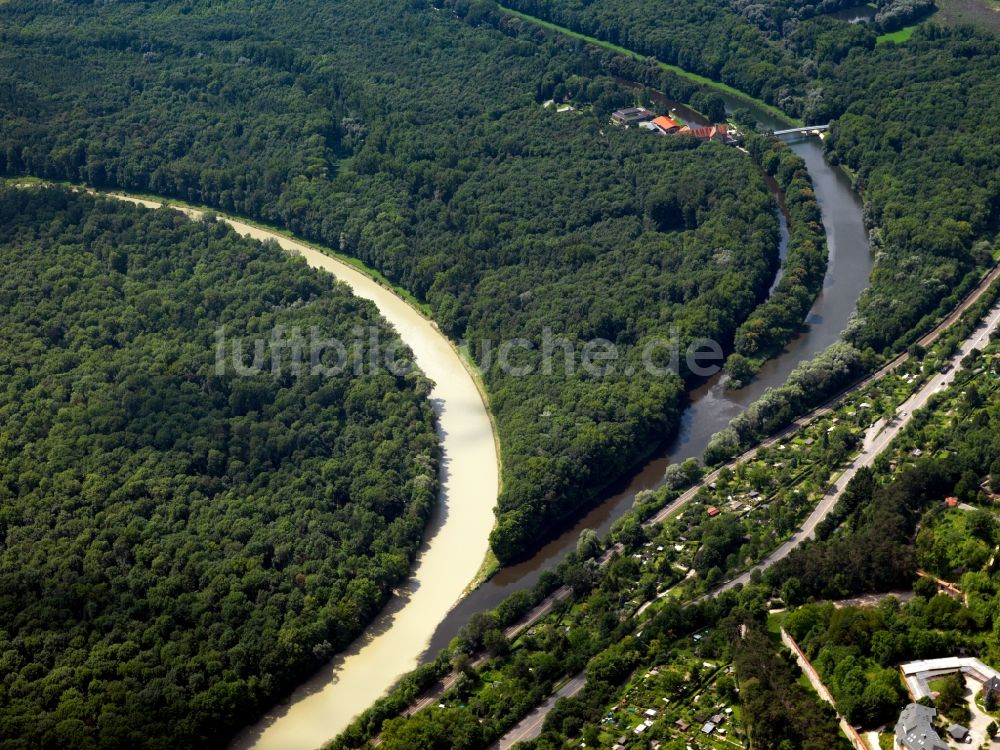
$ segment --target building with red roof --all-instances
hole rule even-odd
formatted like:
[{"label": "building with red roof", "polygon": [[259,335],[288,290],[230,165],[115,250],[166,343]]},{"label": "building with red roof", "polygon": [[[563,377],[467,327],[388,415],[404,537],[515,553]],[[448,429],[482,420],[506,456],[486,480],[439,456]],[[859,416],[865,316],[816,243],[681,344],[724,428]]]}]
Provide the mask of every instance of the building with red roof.
[{"label": "building with red roof", "polygon": [[656,126],[664,132],[669,134],[681,129],[682,125],[667,116],[659,116],[652,121],[652,124]]},{"label": "building with red roof", "polygon": [[691,128],[686,126],[676,131],[677,135],[690,135],[700,140],[726,142],[731,138],[726,124],[717,124],[709,126]]}]

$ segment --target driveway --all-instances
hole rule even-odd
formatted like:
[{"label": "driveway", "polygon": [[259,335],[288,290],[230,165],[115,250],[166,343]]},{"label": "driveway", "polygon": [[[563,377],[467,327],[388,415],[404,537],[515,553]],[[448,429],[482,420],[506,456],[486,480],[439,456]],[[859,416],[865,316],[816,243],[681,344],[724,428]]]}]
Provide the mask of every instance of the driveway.
[{"label": "driveway", "polygon": [[[966,674],[965,678],[966,690],[966,699],[970,709],[972,717],[970,724],[971,742],[966,745],[973,748],[980,748],[986,736],[986,727],[995,719],[982,711],[976,704],[975,697],[981,690],[981,683]],[[993,750],[1000,750],[1000,742],[991,739],[985,746]]]}]

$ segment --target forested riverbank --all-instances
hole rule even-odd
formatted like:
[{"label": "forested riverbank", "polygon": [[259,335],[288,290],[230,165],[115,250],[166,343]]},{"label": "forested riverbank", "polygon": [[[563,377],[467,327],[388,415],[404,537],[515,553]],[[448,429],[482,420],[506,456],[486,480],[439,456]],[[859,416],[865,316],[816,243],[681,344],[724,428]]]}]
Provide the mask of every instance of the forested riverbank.
[{"label": "forested riverbank", "polygon": [[[711,337],[730,350],[736,330],[766,295],[777,265],[777,222],[765,184],[744,155],[717,145],[649,138],[607,127],[608,104],[621,101],[622,88],[608,75],[576,72],[590,57],[557,41],[520,38],[463,23],[422,3],[342,3],[335,8],[303,0],[298,11],[256,4],[221,15],[176,4],[151,14],[139,6],[39,6],[13,1],[0,8],[4,79],[10,103],[0,124],[0,153],[7,171],[173,196],[274,223],[363,260],[428,303],[444,332],[467,343],[478,360],[507,341],[530,341],[531,349],[514,348],[509,364],[532,371],[516,375],[495,363],[483,372],[503,444],[504,478],[492,548],[503,563],[523,557],[647,451],[650,443],[673,431],[690,377],[682,360],[679,374],[650,374],[641,359],[650,341],[676,330],[681,352],[694,338]],[[616,370],[595,377],[580,366],[585,345],[595,338],[612,343],[620,354]],[[539,106],[566,85],[592,93],[594,112],[560,114]],[[574,348],[576,360],[542,372],[545,331]]]},{"label": "forested riverbank", "polygon": [[[826,143],[829,158],[850,168],[865,202],[865,220],[876,256],[876,271],[845,334],[845,340],[795,375],[800,382],[769,394],[712,442],[711,459],[735,455],[774,428],[846,385],[885,355],[897,353],[940,318],[973,284],[976,273],[994,261],[986,249],[995,234],[1000,198],[996,174],[1000,159],[998,139],[987,134],[999,119],[993,63],[1000,53],[997,39],[982,30],[943,28],[931,25],[918,29],[906,44],[874,44],[882,25],[852,25],[793,4],[775,3],[757,9],[765,15],[738,19],[745,9],[735,3],[730,14],[714,8],[693,16],[689,6],[656,11],[630,3],[599,2],[580,7],[568,2],[527,0],[506,4],[526,13],[512,14],[496,3],[447,3],[467,18],[487,20],[514,35],[592,34],[601,44],[631,57],[595,54],[597,69],[623,71],[626,77],[659,86],[673,96],[692,84],[660,69],[663,62],[685,62],[689,69],[713,77],[722,84],[730,83],[817,124],[838,117]],[[759,64],[764,59],[796,60],[806,81],[796,88],[786,78],[782,96],[771,90]],[[707,61],[699,39],[715,32],[738,36],[740,44],[720,48],[719,56]],[[751,371],[738,352],[731,369],[737,373]],[[945,164],[931,155],[944,150],[960,156]],[[652,55],[644,68],[630,58],[639,51]],[[888,3],[878,12],[892,14],[903,9]],[[922,190],[928,180],[936,181],[939,191]],[[881,96],[886,89],[900,91],[900,97]],[[959,66],[952,62],[956,57],[969,61]],[[919,231],[929,221],[934,231]],[[761,86],[747,83],[759,75]]]},{"label": "forested riverbank", "polygon": [[[437,497],[439,451],[424,376],[337,369],[328,351],[303,372],[271,348],[255,367],[255,340],[318,327],[325,337],[353,341],[353,329],[382,330],[388,344],[393,337],[370,304],[352,297],[345,288],[272,247],[239,237],[226,226],[57,189],[0,187],[0,253],[3,257],[4,381],[0,402],[5,427],[0,444],[0,567],[3,571],[1,649],[5,677],[0,696],[0,733],[9,747],[177,747],[216,744],[355,638],[408,573]],[[218,356],[220,330],[230,342],[245,340],[244,357]]]},{"label": "forested riverbank", "polygon": [[[807,99],[777,98],[774,92],[754,85],[747,89],[811,122],[834,121],[825,145],[830,159],[849,167],[865,203],[865,220],[877,260],[870,287],[858,302],[858,313],[845,332],[845,340],[794,375],[788,386],[769,393],[713,440],[708,457],[712,461],[739,453],[772,430],[849,383],[882,355],[898,353],[949,310],[973,284],[975,275],[994,261],[989,249],[1000,214],[1000,138],[993,134],[1000,112],[994,64],[1000,56],[1000,42],[992,35],[972,28],[946,29],[928,23],[902,44],[874,44],[877,28],[846,24],[831,18],[781,15],[793,5],[776,3],[766,6],[765,19],[743,23],[727,14],[717,29],[741,28],[742,51],[767,47],[782,60],[791,54],[808,80],[797,88]],[[581,9],[567,2],[512,2],[512,6],[619,43],[626,37],[634,49],[655,54],[668,61],[687,50],[692,70],[712,74],[710,63],[697,57],[695,25],[711,23],[712,13],[686,20],[686,10],[664,10],[659,23],[635,4],[598,2]],[[726,66],[715,71],[720,80],[732,82],[761,74],[756,53],[740,55],[730,50],[722,53]],[[517,28],[526,21],[510,17],[507,22]]]},{"label": "forested riverbank", "polygon": [[[502,14],[492,3],[348,2],[333,5],[301,0],[288,7],[252,2],[222,12],[211,4],[37,6],[24,0],[0,3],[0,170],[174,196],[271,222],[360,258],[427,303],[444,330],[482,359],[487,347],[520,338],[536,345],[515,351],[514,364],[535,369],[524,376],[496,367],[485,372],[503,442],[505,481],[492,543],[503,563],[522,558],[677,426],[691,373],[653,377],[640,366],[645,346],[665,331],[679,330],[681,348],[702,335],[717,338],[728,351],[749,346],[754,325],[775,308],[761,308],[776,267],[777,221],[763,181],[748,159],[733,150],[608,128],[607,112],[629,101],[615,80],[625,63]],[[590,33],[642,50],[643,22],[671,57],[812,121],[835,119],[828,142],[830,157],[851,167],[862,195],[879,265],[843,348],[832,352],[837,377],[800,379],[796,408],[908,342],[955,299],[989,261],[1000,196],[995,80],[996,40],[977,32],[926,27],[905,45],[875,44],[875,33],[772,3],[751,23],[739,9],[687,7],[687,18],[649,17],[637,4],[594,2],[587,12],[604,14]],[[596,376],[581,368],[544,373],[540,346],[547,327],[578,350],[595,338],[613,343],[630,369]],[[713,95],[649,62],[646,78],[686,90],[706,113],[720,107]],[[583,111],[558,112],[540,107],[548,99],[585,101]],[[231,714],[255,709],[255,696],[232,695]],[[801,299],[767,319],[786,329]],[[736,39],[713,60],[705,39]]]},{"label": "forested riverbank", "polygon": [[[618,44],[733,85],[811,123],[835,123],[825,147],[833,160],[851,168],[866,203],[866,220],[881,258],[870,288],[860,303],[858,317],[847,338],[860,349],[904,349],[910,334],[939,313],[937,306],[972,268],[991,262],[984,249],[995,231],[1000,199],[997,171],[1000,159],[995,63],[1000,54],[1000,43],[995,36],[970,28],[948,29],[931,24],[921,27],[906,44],[875,45],[876,29],[796,12],[794,3],[777,2],[755,7],[765,15],[755,24],[720,6],[655,8],[635,3],[602,0],[582,7],[562,0],[516,0],[511,7]],[[711,34],[725,34],[738,40],[735,44],[704,45]],[[530,23],[512,17],[506,22],[516,28]],[[937,158],[940,153],[954,154],[952,159]]]},{"label": "forested riverbank", "polygon": [[[810,700],[776,658],[777,638],[769,640],[769,608],[797,605],[812,596],[842,597],[907,585],[915,579],[915,558],[945,574],[964,564],[986,565],[997,524],[987,513],[952,510],[942,523],[943,499],[951,491],[970,502],[994,503],[997,442],[989,425],[996,409],[998,289],[995,281],[924,353],[845,397],[836,406],[752,456],[698,482],[669,516],[657,511],[672,506],[679,490],[667,488],[644,498],[602,544],[593,534],[583,534],[575,551],[531,592],[520,592],[491,613],[473,618],[445,653],[352,725],[330,748],[372,747],[368,740],[381,730],[381,746],[400,749],[418,737],[427,746],[492,747],[497,737],[541,750],[612,744],[620,736],[682,749],[715,711],[723,713],[727,738],[814,748],[836,747],[838,732],[829,710]],[[966,608],[947,595],[936,596],[933,581],[915,584],[922,599],[914,600],[904,618],[858,618],[857,626],[885,630],[876,643],[856,642],[831,604],[787,620],[796,637],[811,635],[812,654],[820,647],[828,623],[836,643],[816,666],[833,671],[837,705],[857,721],[886,721],[902,699],[897,672],[886,668],[893,660],[941,655],[961,645],[996,659],[989,621],[996,585],[977,571],[962,580],[974,594]],[[824,503],[829,486],[857,462],[868,464],[827,505],[816,543],[793,531],[813,503]],[[732,578],[788,535],[800,545],[767,570]],[[560,582],[565,593],[527,628],[508,627]],[[445,689],[429,691],[425,709],[392,719],[420,691],[448,672],[459,677]],[[855,438],[863,432],[875,436],[894,413],[901,431],[894,441],[861,445]],[[801,717],[767,709],[776,701],[801,707]],[[956,545],[956,527],[973,529],[974,538]],[[561,683],[574,688],[558,702],[549,696]],[[934,528],[923,530],[913,542],[920,513]],[[730,662],[741,682],[738,696],[729,679]],[[929,402],[921,411],[908,411],[918,395]],[[956,632],[927,634],[931,622]],[[949,428],[960,421],[963,425],[954,441]],[[740,584],[718,586],[728,576]],[[940,374],[942,361],[955,366]],[[641,720],[645,729],[630,737]]]}]

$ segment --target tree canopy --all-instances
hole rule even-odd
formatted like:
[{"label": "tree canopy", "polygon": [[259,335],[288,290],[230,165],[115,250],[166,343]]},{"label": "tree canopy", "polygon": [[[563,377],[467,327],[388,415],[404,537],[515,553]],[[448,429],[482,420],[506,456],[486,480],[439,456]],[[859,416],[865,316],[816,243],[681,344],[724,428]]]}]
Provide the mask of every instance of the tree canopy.
[{"label": "tree canopy", "polygon": [[[607,109],[623,91],[588,53],[555,40],[476,24],[475,7],[456,7],[458,18],[422,2],[298,2],[295,7],[250,1],[217,13],[211,4],[38,5],[14,0],[0,6],[0,88],[7,99],[0,121],[0,169],[174,196],[269,221],[362,259],[428,303],[437,322],[455,340],[466,340],[483,370],[501,436],[504,475],[493,548],[502,562],[525,556],[675,427],[689,375],[682,355],[678,374],[649,373],[641,358],[649,343],[676,335],[681,353],[694,338],[708,337],[730,350],[737,329],[766,295],[777,266],[778,222],[765,182],[751,161],[734,149],[609,127]],[[597,376],[580,366],[586,344],[618,347],[616,371]],[[559,113],[541,106],[548,97],[573,95],[594,103],[586,112]],[[543,349],[546,331],[577,352],[567,368],[559,342],[546,372]],[[534,371],[524,376],[503,367],[498,347],[518,340],[508,363]],[[660,348],[653,359],[658,366],[670,356]]]},{"label": "tree canopy", "polygon": [[216,744],[356,637],[408,572],[437,493],[437,444],[424,376],[369,372],[272,374],[269,360],[258,374],[239,375],[231,364],[218,370],[216,332],[224,326],[229,337],[265,337],[278,328],[319,326],[326,336],[349,337],[354,326],[386,328],[371,305],[353,297],[345,287],[272,246],[241,238],[222,223],[192,222],[175,210],[151,210],[63,190],[0,188],[0,254],[5,272],[0,282],[0,425],[0,736],[4,747],[178,748]]}]

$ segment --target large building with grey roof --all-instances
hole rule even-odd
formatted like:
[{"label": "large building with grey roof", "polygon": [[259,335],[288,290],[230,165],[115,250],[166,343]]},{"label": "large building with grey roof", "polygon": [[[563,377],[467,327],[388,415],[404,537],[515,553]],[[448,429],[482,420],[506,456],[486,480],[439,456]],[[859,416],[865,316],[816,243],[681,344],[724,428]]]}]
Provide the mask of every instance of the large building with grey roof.
[{"label": "large building with grey roof", "polygon": [[936,709],[916,703],[911,703],[904,708],[895,727],[895,735],[896,745],[899,750],[949,750],[948,744],[940,738],[935,729],[933,723],[937,713]]}]

